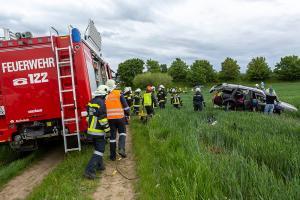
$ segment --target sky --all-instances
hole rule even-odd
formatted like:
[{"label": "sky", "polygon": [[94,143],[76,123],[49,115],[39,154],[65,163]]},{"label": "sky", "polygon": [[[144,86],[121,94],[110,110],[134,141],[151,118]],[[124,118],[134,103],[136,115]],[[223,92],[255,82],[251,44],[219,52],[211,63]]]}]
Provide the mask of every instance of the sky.
[{"label": "sky", "polygon": [[170,65],[177,56],[191,65],[195,59],[208,59],[218,72],[221,68],[221,64],[227,56],[238,60],[242,72],[246,71],[247,65],[252,58],[258,56],[265,56],[272,69],[282,56],[291,55],[299,55],[300,49],[300,1],[294,0],[190,0],[89,0],[82,1],[76,0],[53,0],[49,1],[35,0],[12,0],[8,1],[0,0],[0,27],[10,28],[13,32],[21,32],[30,31],[36,36],[42,36],[49,35],[49,27],[54,26],[62,34],[67,33],[67,28],[69,24],[79,28],[83,34],[89,20],[92,19],[102,35],[102,53],[105,60],[110,64],[113,69],[117,69],[119,63],[130,58],[137,57],[145,60],[150,59],[157,60],[161,63]]}]

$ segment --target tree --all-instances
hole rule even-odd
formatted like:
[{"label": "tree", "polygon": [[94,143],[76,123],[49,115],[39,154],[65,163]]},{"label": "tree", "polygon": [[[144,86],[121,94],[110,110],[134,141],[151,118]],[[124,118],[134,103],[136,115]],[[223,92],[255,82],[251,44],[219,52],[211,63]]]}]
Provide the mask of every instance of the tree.
[{"label": "tree", "polygon": [[140,59],[136,58],[132,58],[134,59],[129,59],[119,64],[117,72],[120,77],[120,81],[127,86],[132,86],[133,84],[133,80],[136,75],[139,74],[143,73],[144,67],[144,61]]},{"label": "tree", "polygon": [[165,64],[161,64],[160,67],[161,72],[163,73],[167,73],[168,71],[167,65]]},{"label": "tree", "polygon": [[221,64],[222,68],[220,72],[220,79],[227,81],[229,81],[236,80],[240,74],[240,67],[237,62],[237,61],[231,58],[227,57]]},{"label": "tree", "polygon": [[290,56],[286,56],[282,58],[281,58],[280,62],[276,64],[274,72],[280,80],[299,80],[300,78],[300,58],[297,56],[294,55]]},{"label": "tree", "polygon": [[210,83],[215,81],[216,79],[216,73],[209,61],[205,60],[197,60],[191,65],[191,69],[189,75],[189,79],[193,85],[200,84]]},{"label": "tree", "polygon": [[146,63],[147,71],[150,72],[154,73],[155,72],[160,72],[160,66],[158,61],[153,60],[149,59],[151,60],[147,60]]},{"label": "tree", "polygon": [[171,76],[173,79],[173,81],[180,82],[185,82],[187,77],[188,69],[188,65],[183,61],[179,58],[176,58],[172,63],[168,71],[168,72]]},{"label": "tree", "polygon": [[172,77],[166,73],[165,73],[158,72],[160,73],[154,73],[148,72],[146,73],[140,74],[135,77],[133,82],[135,87],[146,88],[147,85],[150,84],[157,87],[158,86],[162,84],[163,85],[167,87],[171,85],[172,83]]},{"label": "tree", "polygon": [[270,77],[271,73],[271,70],[268,65],[265,58],[263,57],[255,57],[257,58],[253,58],[249,63],[247,67],[247,72],[246,72],[248,79],[253,80],[251,81],[264,80]]}]

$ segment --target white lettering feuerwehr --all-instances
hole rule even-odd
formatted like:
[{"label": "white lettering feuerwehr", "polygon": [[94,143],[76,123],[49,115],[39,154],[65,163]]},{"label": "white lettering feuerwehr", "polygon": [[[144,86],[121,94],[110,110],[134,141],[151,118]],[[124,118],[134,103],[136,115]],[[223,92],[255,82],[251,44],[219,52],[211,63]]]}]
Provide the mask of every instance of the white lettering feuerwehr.
[{"label": "white lettering feuerwehr", "polygon": [[22,60],[11,62],[5,62],[1,64],[2,68],[2,72],[5,73],[17,72],[21,71],[32,70],[48,68],[52,68],[55,67],[54,58],[50,57],[46,58],[42,58],[29,60]]}]

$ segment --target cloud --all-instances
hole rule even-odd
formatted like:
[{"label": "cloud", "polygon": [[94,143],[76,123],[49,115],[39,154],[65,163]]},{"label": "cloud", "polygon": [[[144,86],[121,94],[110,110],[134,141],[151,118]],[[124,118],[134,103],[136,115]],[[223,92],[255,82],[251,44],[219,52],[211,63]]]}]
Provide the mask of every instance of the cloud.
[{"label": "cloud", "polygon": [[228,55],[236,59],[244,72],[251,57],[260,56],[265,56],[271,67],[283,56],[300,53],[300,41],[298,37],[300,30],[300,13],[298,0],[230,0],[222,1],[188,0],[184,1],[174,0],[159,1],[155,0],[100,0],[78,1],[64,0],[42,1],[34,0],[27,2],[16,0],[1,5],[0,26],[8,27],[15,31],[31,31],[36,35],[47,35],[50,26],[55,26],[62,34],[66,33],[68,24],[72,24],[84,31],[90,17],[94,20],[103,37],[103,54],[105,58],[116,69],[118,64],[127,58],[138,57],[145,59],[156,59],[163,63],[169,64],[177,57],[184,58],[189,65],[196,59],[208,59],[218,71],[221,63]]}]

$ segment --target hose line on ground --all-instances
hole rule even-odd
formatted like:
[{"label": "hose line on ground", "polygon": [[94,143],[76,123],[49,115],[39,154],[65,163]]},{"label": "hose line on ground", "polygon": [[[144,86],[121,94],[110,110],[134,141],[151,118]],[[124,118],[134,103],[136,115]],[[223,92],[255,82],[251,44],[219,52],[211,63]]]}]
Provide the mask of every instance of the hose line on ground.
[{"label": "hose line on ground", "polygon": [[117,160],[115,166],[116,171],[124,178],[131,181],[131,180],[135,180],[139,178],[138,176],[134,177],[128,177],[125,175],[123,173],[119,168],[118,166],[119,162],[119,160]]}]

